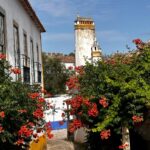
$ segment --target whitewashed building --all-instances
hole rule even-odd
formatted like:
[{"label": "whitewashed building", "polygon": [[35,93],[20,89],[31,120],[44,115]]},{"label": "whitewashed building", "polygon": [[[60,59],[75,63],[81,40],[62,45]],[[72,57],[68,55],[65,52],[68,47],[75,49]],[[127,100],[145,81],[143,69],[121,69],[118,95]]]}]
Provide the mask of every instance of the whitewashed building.
[{"label": "whitewashed building", "polygon": [[84,66],[86,62],[87,61],[92,63],[101,59],[101,54],[102,52],[98,44],[96,39],[95,26],[94,22],[92,18],[81,17],[77,17],[74,24],[75,36],[75,65],[78,66]]},{"label": "whitewashed building", "polygon": [[[46,31],[45,30],[44,28],[30,4],[28,0],[0,0],[0,52],[6,53],[7,60],[9,61],[12,66],[13,67],[17,67],[21,69],[21,75],[22,81],[31,84],[37,83],[41,84],[42,82],[42,62],[41,53],[42,49],[41,40],[41,33]],[[14,81],[17,77],[17,75],[14,75],[13,77]]]}]

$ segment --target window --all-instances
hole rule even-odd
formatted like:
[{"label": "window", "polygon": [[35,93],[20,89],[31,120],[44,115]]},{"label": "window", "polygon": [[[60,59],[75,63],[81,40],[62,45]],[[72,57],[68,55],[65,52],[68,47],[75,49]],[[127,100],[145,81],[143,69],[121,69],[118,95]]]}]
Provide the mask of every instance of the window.
[{"label": "window", "polygon": [[28,56],[27,39],[27,35],[24,31],[23,36],[23,42],[24,54],[22,55],[23,63],[23,78],[25,83],[30,83],[30,58]]},{"label": "window", "polygon": [[39,51],[38,44],[36,48],[37,48],[37,62],[39,62]]},{"label": "window", "polygon": [[31,57],[31,61],[32,75],[32,81],[34,84],[35,80],[35,72],[34,59],[34,53],[33,44],[33,40],[31,38],[30,43],[30,47]]},{"label": "window", "polygon": [[14,44],[14,48],[15,60],[15,67],[19,67],[20,69],[20,55],[19,42],[19,33],[18,28],[15,24],[13,28]]},{"label": "window", "polygon": [[24,55],[27,56],[28,56],[27,41],[27,36],[24,32],[23,37],[24,49]]},{"label": "window", "polygon": [[4,34],[4,15],[0,13],[0,52],[4,52],[4,37],[5,39]]}]

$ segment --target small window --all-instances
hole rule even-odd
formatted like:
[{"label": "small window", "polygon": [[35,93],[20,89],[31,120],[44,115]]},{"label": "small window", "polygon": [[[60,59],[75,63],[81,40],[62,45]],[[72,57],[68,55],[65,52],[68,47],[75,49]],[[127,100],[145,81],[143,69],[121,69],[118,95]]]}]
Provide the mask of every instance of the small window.
[{"label": "small window", "polygon": [[38,43],[36,47],[37,51],[37,62],[39,62],[39,50]]},{"label": "small window", "polygon": [[19,40],[19,31],[18,26],[14,25],[13,28],[13,34],[14,38],[13,36],[14,40],[14,47],[15,61],[15,66],[20,68],[20,53]]},{"label": "small window", "polygon": [[5,37],[4,32],[4,15],[0,13],[0,52],[4,52],[4,37],[5,39],[4,35]]},{"label": "small window", "polygon": [[34,53],[33,40],[31,38],[30,43],[30,47],[31,57],[31,61],[32,75],[32,81],[34,84],[35,80],[35,72],[34,59]]},{"label": "small window", "polygon": [[27,41],[27,36],[24,32],[23,37],[24,49],[24,55],[27,56],[28,56]]}]

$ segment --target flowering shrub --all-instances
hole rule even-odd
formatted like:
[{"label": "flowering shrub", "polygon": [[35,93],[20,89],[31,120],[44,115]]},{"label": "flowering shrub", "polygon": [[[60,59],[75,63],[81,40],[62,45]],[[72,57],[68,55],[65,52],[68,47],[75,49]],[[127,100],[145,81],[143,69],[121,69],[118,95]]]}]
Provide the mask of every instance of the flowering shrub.
[{"label": "flowering shrub", "polygon": [[[137,38],[134,42],[136,46],[142,44],[136,52],[126,54],[122,54],[118,53],[113,55],[94,65],[89,63],[84,67],[82,67],[82,71],[74,76],[75,80],[72,80],[72,77],[68,80],[67,85],[69,85],[70,89],[76,88],[76,84],[79,87],[77,92],[73,94],[73,98],[65,103],[70,106],[70,114],[75,116],[75,120],[79,120],[81,128],[83,126],[87,128],[89,132],[88,133],[93,135],[99,133],[99,139],[95,140],[90,144],[91,140],[88,140],[92,150],[95,149],[91,146],[95,146],[101,139],[103,141],[111,139],[112,140],[111,136],[115,136],[116,133],[121,135],[122,127],[126,127],[134,130],[136,124],[144,122],[145,116],[147,110],[147,106],[150,102],[150,96],[149,92],[150,88],[150,79],[149,75],[150,71],[150,46]],[[119,149],[127,147],[127,144],[122,144],[120,147],[118,142],[117,144],[110,148]],[[70,132],[74,132],[78,127],[73,123],[71,123],[70,128]]]},{"label": "flowering shrub", "polygon": [[30,141],[38,138],[38,133],[41,132],[47,132],[48,137],[50,138],[52,137],[50,124],[48,125],[44,123],[43,117],[44,113],[43,113],[45,109],[49,108],[46,103],[42,96],[42,92],[40,91],[40,87],[32,87],[28,85],[21,83],[20,81],[12,82],[12,77],[11,79],[10,74],[14,73],[15,74],[20,74],[21,72],[19,68],[12,68],[5,59],[5,55],[1,54],[0,55],[0,147],[4,149],[26,149],[29,145]]}]

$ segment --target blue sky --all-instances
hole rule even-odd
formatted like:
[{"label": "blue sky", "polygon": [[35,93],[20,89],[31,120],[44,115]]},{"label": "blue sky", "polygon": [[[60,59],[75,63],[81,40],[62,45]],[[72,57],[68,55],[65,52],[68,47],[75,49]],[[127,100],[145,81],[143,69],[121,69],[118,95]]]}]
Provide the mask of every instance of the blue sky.
[{"label": "blue sky", "polygon": [[74,51],[75,47],[74,40],[74,21],[78,13],[81,16],[87,17],[91,17],[94,19],[96,26],[96,33],[97,39],[101,47],[104,54],[110,54],[117,51],[117,50],[123,52],[127,51],[126,45],[128,45],[131,49],[135,48],[134,43],[133,45],[132,40],[136,38],[140,38],[144,41],[148,41],[150,38],[150,0],[29,0],[37,14],[44,26],[47,32],[42,35],[43,51],[52,52],[59,52],[67,54]]}]

